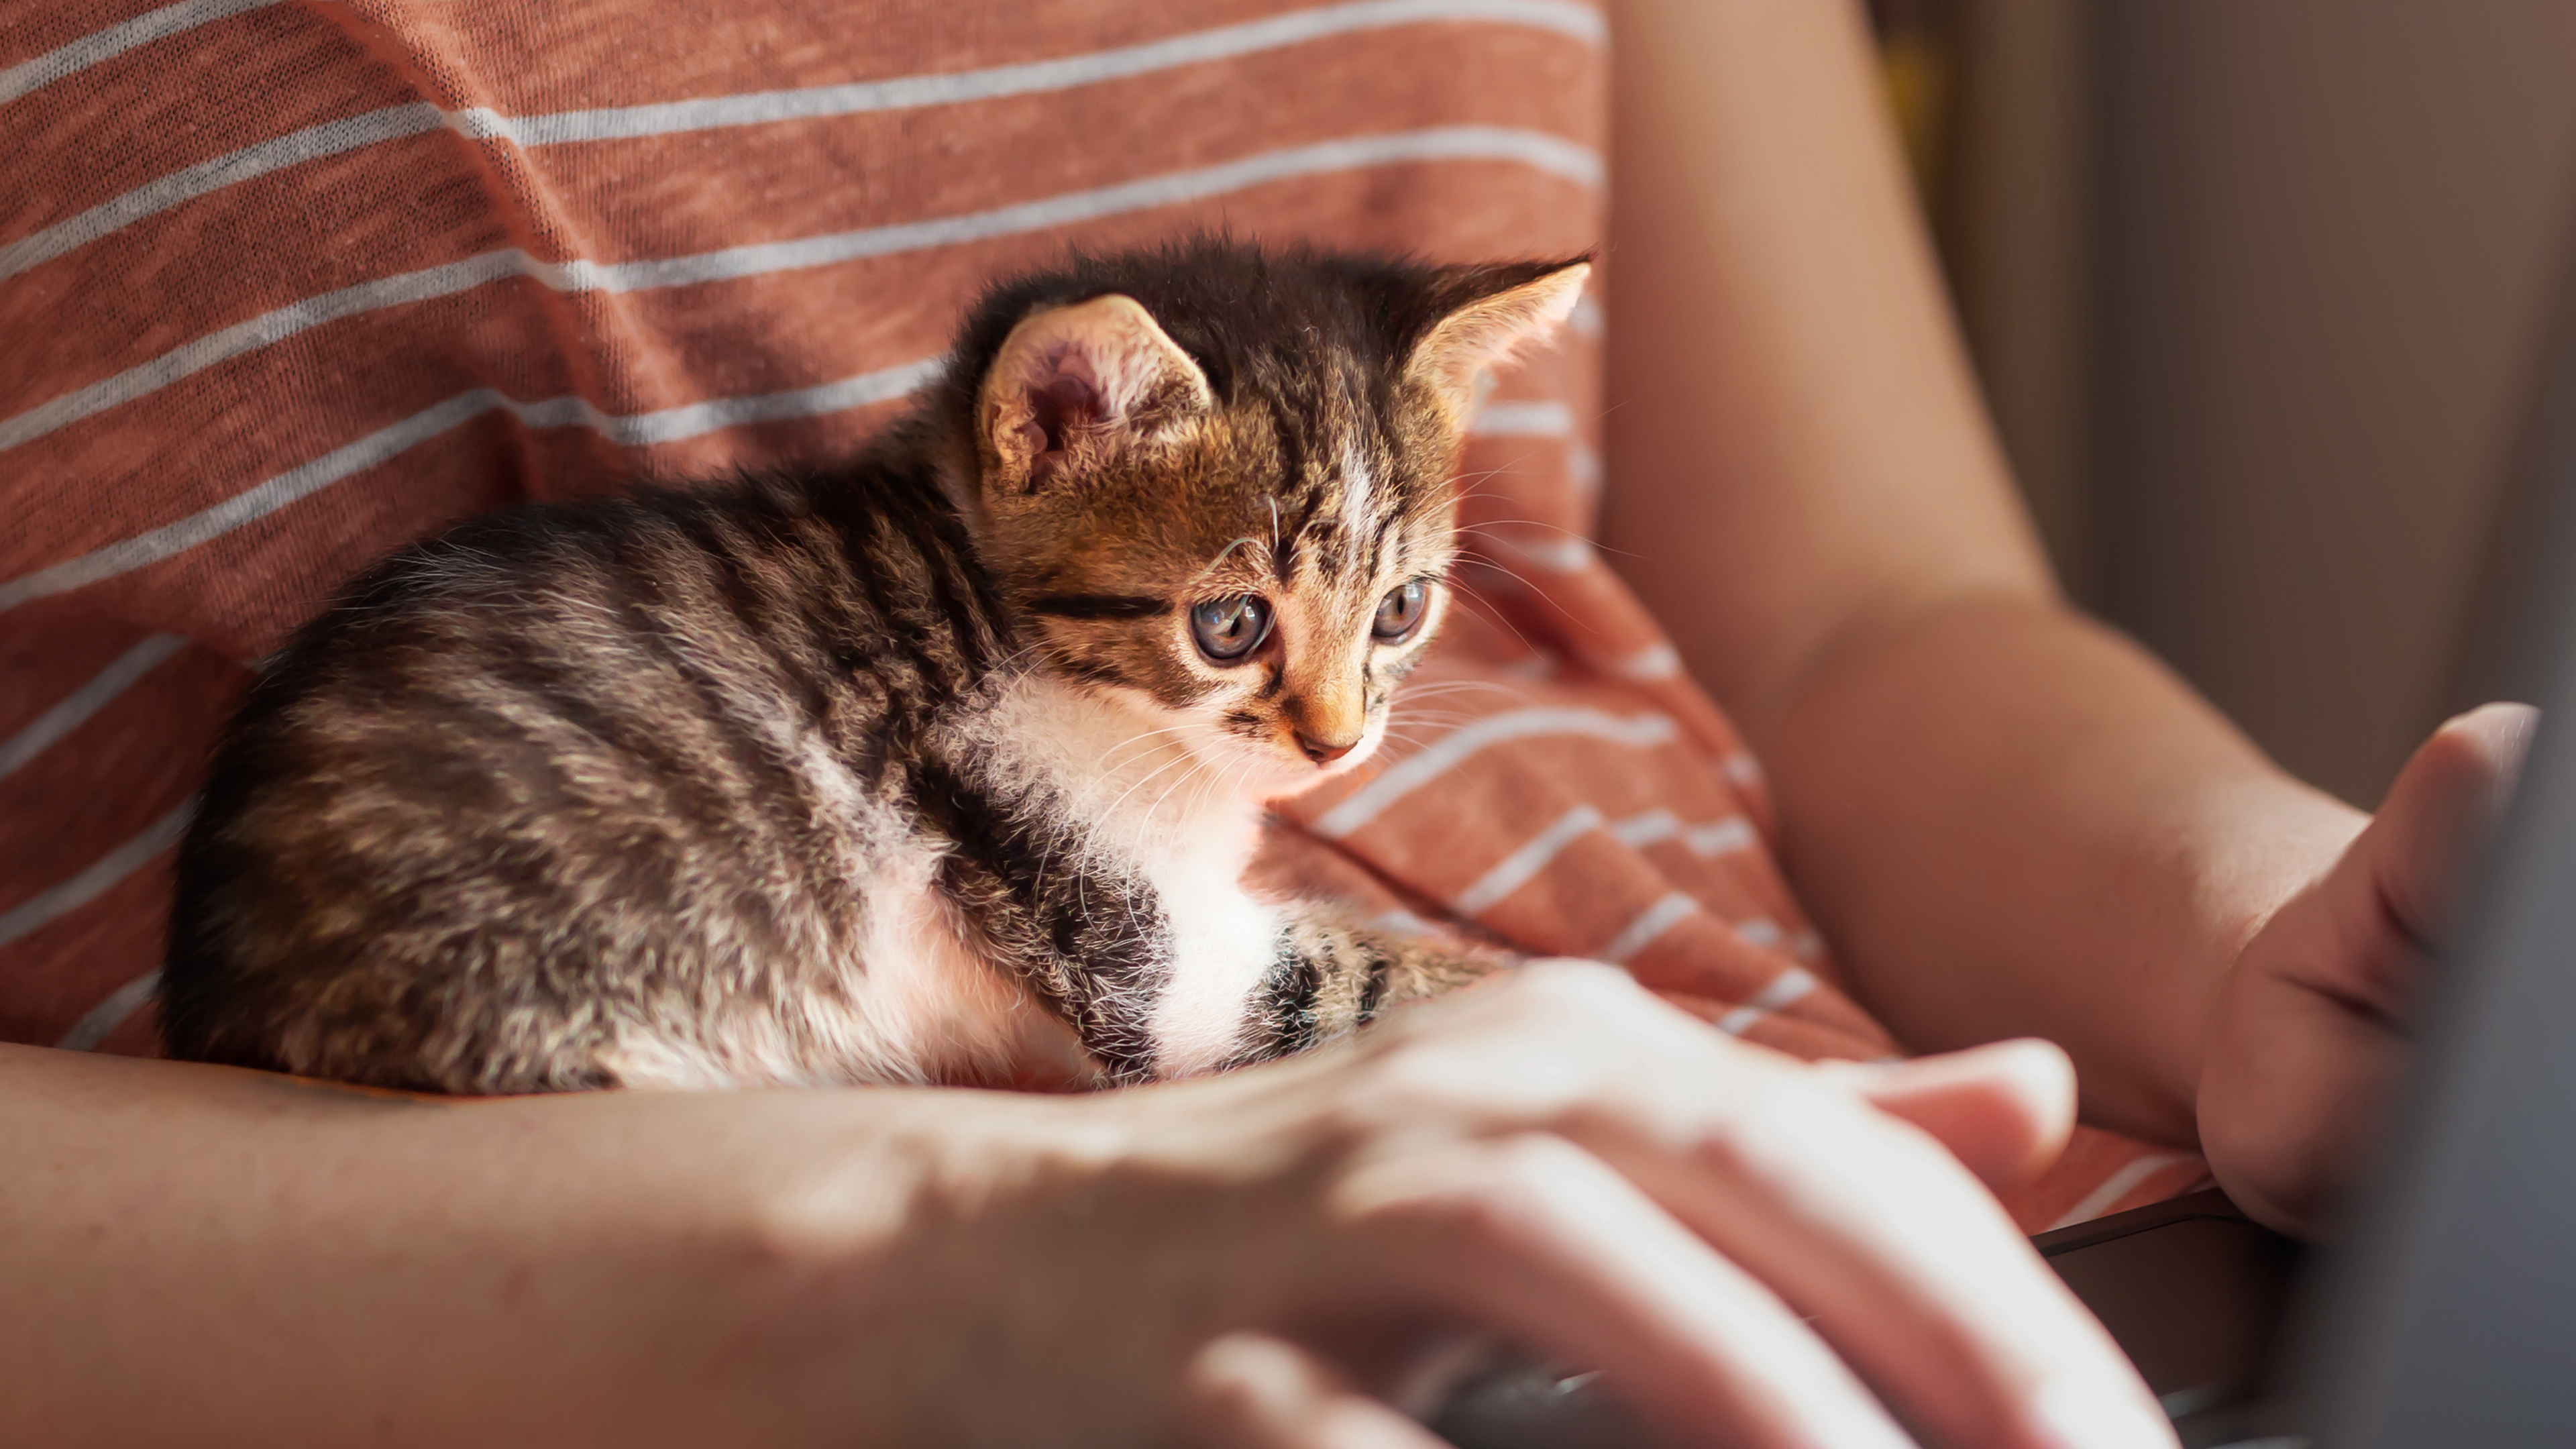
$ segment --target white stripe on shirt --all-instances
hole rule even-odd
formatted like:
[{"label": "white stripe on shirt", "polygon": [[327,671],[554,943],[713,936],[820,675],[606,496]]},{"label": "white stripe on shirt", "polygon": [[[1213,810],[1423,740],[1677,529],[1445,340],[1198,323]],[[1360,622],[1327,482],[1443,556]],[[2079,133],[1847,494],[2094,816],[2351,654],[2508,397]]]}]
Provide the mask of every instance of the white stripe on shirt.
[{"label": "white stripe on shirt", "polygon": [[1572,411],[1564,402],[1550,400],[1505,400],[1486,403],[1471,420],[1467,432],[1471,438],[1564,438],[1574,436],[1575,426]]},{"label": "white stripe on shirt", "polygon": [[1571,0],[1354,0],[1104,51],[972,71],[511,118],[481,107],[457,113],[460,132],[506,139],[524,146],[621,139],[961,103],[1072,88],[1279,49],[1346,33],[1434,22],[1480,22],[1544,29],[1596,46],[1607,41],[1606,23],[1597,8]]},{"label": "white stripe on shirt", "polygon": [[1494,715],[1461,727],[1418,752],[1398,760],[1316,820],[1311,829],[1328,840],[1346,837],[1372,820],[1399,799],[1435,779],[1480,750],[1511,740],[1554,735],[1586,736],[1640,749],[1672,742],[1679,732],[1670,717],[1650,712],[1625,717],[1583,707],[1538,707]]},{"label": "white stripe on shirt", "polygon": [[2115,1172],[2042,1231],[2052,1231],[2085,1222],[2100,1216],[2158,1172],[2193,1160],[2188,1153],[2150,1153],[2133,1160]]},{"label": "white stripe on shirt", "polygon": [[[443,128],[474,139],[503,141],[523,148],[637,138],[927,107],[1067,89],[1288,47],[1346,33],[1431,22],[1480,22],[1545,29],[1596,45],[1607,37],[1600,13],[1573,0],[1357,0],[1105,51],[970,71],[514,117],[481,106],[451,112],[422,100],[316,124],[171,173],[0,248],[0,280],[214,190],[305,162]],[[0,101],[6,101],[5,81],[13,72],[0,73]]]},{"label": "white stripe on shirt", "polygon": [[99,412],[138,399],[195,373],[327,323],[387,307],[450,295],[508,277],[525,277],[558,292],[622,292],[702,284],[1021,234],[1220,196],[1296,177],[1422,161],[1491,160],[1521,164],[1593,188],[1602,181],[1599,153],[1550,133],[1485,126],[1449,126],[1338,139],[1269,152],[1209,166],[959,215],[660,259],[608,264],[579,259],[545,263],[514,247],[320,294],[206,336],[0,422],[0,451],[16,447]]},{"label": "white stripe on shirt", "polygon": [[1820,983],[1815,976],[1801,968],[1792,967],[1783,971],[1752,997],[1718,1017],[1714,1024],[1729,1035],[1741,1035],[1760,1020],[1777,1012],[1810,994]]},{"label": "white stripe on shirt", "polygon": [[448,119],[436,106],[423,102],[384,108],[313,125],[170,173],[0,247],[0,280],[7,279],[143,219],[219,189],[307,161],[351,151],[386,140],[440,130]]},{"label": "white stripe on shirt", "polygon": [[713,401],[636,415],[607,415],[576,395],[523,404],[486,387],[458,395],[180,520],[0,585],[0,612],[152,564],[265,516],[486,413],[506,410],[531,428],[588,426],[628,446],[673,441],[743,423],[811,416],[903,397],[936,373],[941,359],[926,359],[806,389]]},{"label": "white stripe on shirt", "polygon": [[0,71],[0,105],[147,43],[249,10],[276,4],[279,0],[184,0],[149,12],[68,43]]},{"label": "white stripe on shirt", "polygon": [[107,892],[178,841],[192,813],[192,800],[178,806],[75,876],[30,898],[0,914],[0,946],[7,945]]},{"label": "white stripe on shirt", "polygon": [[1508,565],[1492,556],[1498,550],[1554,574],[1569,575],[1581,573],[1592,566],[1597,556],[1591,541],[1579,534],[1568,532],[1556,536],[1530,537],[1512,535],[1486,528],[1473,537],[1473,545],[1493,564],[1508,571]]},{"label": "white stripe on shirt", "polygon": [[1471,917],[1502,901],[1544,870],[1567,846],[1606,823],[1597,808],[1587,804],[1576,806],[1498,862],[1452,900],[1451,907],[1458,916]]},{"label": "white stripe on shirt", "polygon": [[135,643],[89,680],[42,713],[0,745],[0,778],[6,777],[63,738],[188,642],[183,636],[156,632]]},{"label": "white stripe on shirt", "polygon": [[92,1050],[148,1000],[159,985],[161,973],[156,969],[119,988],[85,1014],[56,1044],[59,1049],[78,1051]]},{"label": "white stripe on shirt", "polygon": [[1678,838],[1692,853],[1705,857],[1752,848],[1757,839],[1749,821],[1739,814],[1696,825],[1686,825],[1669,810],[1655,809],[1611,823],[1610,831],[1622,844],[1634,849]]},{"label": "white stripe on shirt", "polygon": [[1624,965],[1680,922],[1698,913],[1700,909],[1697,902],[1687,894],[1677,891],[1666,894],[1638,915],[1609,943],[1596,953],[1596,959],[1613,964]]}]

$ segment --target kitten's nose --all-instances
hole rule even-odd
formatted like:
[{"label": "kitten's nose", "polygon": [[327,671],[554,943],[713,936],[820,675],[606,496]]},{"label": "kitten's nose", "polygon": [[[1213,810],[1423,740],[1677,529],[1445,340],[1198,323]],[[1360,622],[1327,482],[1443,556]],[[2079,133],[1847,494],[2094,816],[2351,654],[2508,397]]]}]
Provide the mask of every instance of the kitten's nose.
[{"label": "kitten's nose", "polygon": [[1319,766],[1331,764],[1349,753],[1359,741],[1356,737],[1343,743],[1316,739],[1298,730],[1296,737],[1305,754]]}]

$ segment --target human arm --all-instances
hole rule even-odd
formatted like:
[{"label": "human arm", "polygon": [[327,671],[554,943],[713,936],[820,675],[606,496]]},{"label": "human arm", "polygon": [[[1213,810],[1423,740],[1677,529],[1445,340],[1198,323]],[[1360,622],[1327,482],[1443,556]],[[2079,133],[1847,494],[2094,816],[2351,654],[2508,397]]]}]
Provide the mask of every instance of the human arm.
[{"label": "human arm", "polygon": [[1429,1444],[1369,1399],[1341,1403],[1350,1436],[1312,1438],[1312,1401],[1261,1413],[1263,1362],[1367,1377],[1391,1326],[1463,1325],[1611,1368],[1618,1393],[1692,1442],[1902,1444],[1855,1368],[1909,1418],[1960,1442],[2044,1446],[2170,1443],[2137,1380],[1959,1163],[2006,1181],[2052,1150],[2069,1111],[2062,1058],[2028,1045],[1895,1068],[1810,1068],[1718,1036],[1603,967],[1543,967],[1398,1014],[1357,1043],[1215,1078],[1074,1099],[950,1091],[624,1093],[435,1103],[364,1095],[228,1069],[0,1048],[0,1436],[21,1443],[499,1443]]},{"label": "human arm", "polygon": [[[2278,938],[2268,952],[2246,953],[2285,903],[2346,856],[2366,817],[2286,776],[2144,651],[2068,608],[2057,595],[1974,392],[1870,77],[1858,6],[1778,0],[1627,0],[1616,8],[1615,165],[1610,280],[1607,545],[1762,758],[1780,807],[1785,865],[1864,1001],[1907,1043],[1926,1050],[2027,1033],[2060,1042],[2075,1059],[2088,1118],[2153,1139],[2196,1146],[2214,1114],[2222,1137],[2266,1146],[2215,1159],[2222,1180],[2278,1222],[2305,1223],[2342,1162],[2311,1130],[2269,1116],[2286,1099],[2202,1090],[2209,1042],[2256,1051],[2254,1032],[2211,1032],[2240,959],[2271,975],[2292,956],[2311,963],[2306,998],[2361,963],[2332,944]],[[2385,1017],[2311,1056],[2316,1090],[2376,1078],[2398,1040]],[[2509,776],[2514,749],[2488,725],[2432,748],[2470,761],[2437,781]],[[2448,840],[2378,852],[2439,874],[2457,854]],[[2295,914],[2280,917],[2285,938],[2311,929]]]},{"label": "human arm", "polygon": [[[225,1068],[0,1046],[0,1406],[0,1438],[19,1443],[460,1443],[526,1441],[794,1442],[785,1432],[841,1407],[812,1383],[817,1357],[834,1349],[819,1302],[888,1299],[866,1243],[891,1239],[917,1204],[934,1151],[922,1103],[887,1095],[859,1119],[820,1093],[752,1097],[608,1095],[474,1102],[410,1099]],[[861,1355],[847,1366],[853,1392],[884,1386],[894,1365]],[[829,1239],[857,1246],[824,1283],[813,1268]]]}]

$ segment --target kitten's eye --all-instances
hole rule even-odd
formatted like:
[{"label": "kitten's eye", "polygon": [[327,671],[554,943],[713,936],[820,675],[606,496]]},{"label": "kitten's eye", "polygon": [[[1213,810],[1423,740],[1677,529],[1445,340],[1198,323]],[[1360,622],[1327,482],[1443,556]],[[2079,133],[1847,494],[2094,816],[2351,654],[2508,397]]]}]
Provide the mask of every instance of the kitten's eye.
[{"label": "kitten's eye", "polygon": [[1425,582],[1415,579],[1393,589],[1383,598],[1375,614],[1372,633],[1379,641],[1389,643],[1401,642],[1415,631],[1427,612],[1429,589]]},{"label": "kitten's eye", "polygon": [[1223,664],[1237,662],[1249,654],[1267,637],[1272,616],[1267,602],[1257,596],[1245,595],[1195,604],[1189,616],[1196,645],[1210,661]]}]

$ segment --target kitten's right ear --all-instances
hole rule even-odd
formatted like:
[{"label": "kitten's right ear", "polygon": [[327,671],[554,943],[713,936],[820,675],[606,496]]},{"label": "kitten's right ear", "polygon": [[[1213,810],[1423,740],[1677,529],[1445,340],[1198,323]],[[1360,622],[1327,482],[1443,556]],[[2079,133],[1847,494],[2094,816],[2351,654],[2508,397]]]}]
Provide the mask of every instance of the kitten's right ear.
[{"label": "kitten's right ear", "polygon": [[1449,309],[1416,346],[1406,365],[1408,374],[1431,387],[1455,426],[1463,429],[1473,410],[1477,375],[1546,338],[1572,314],[1591,272],[1588,257],[1549,263],[1515,263],[1447,269],[1439,278],[1439,290],[1447,295]]},{"label": "kitten's right ear", "polygon": [[977,412],[981,447],[993,480],[1019,490],[1033,489],[1125,446],[1163,441],[1212,404],[1212,392],[1203,371],[1138,302],[1124,295],[1113,294],[1032,314],[1012,329],[989,367],[979,392]]}]

